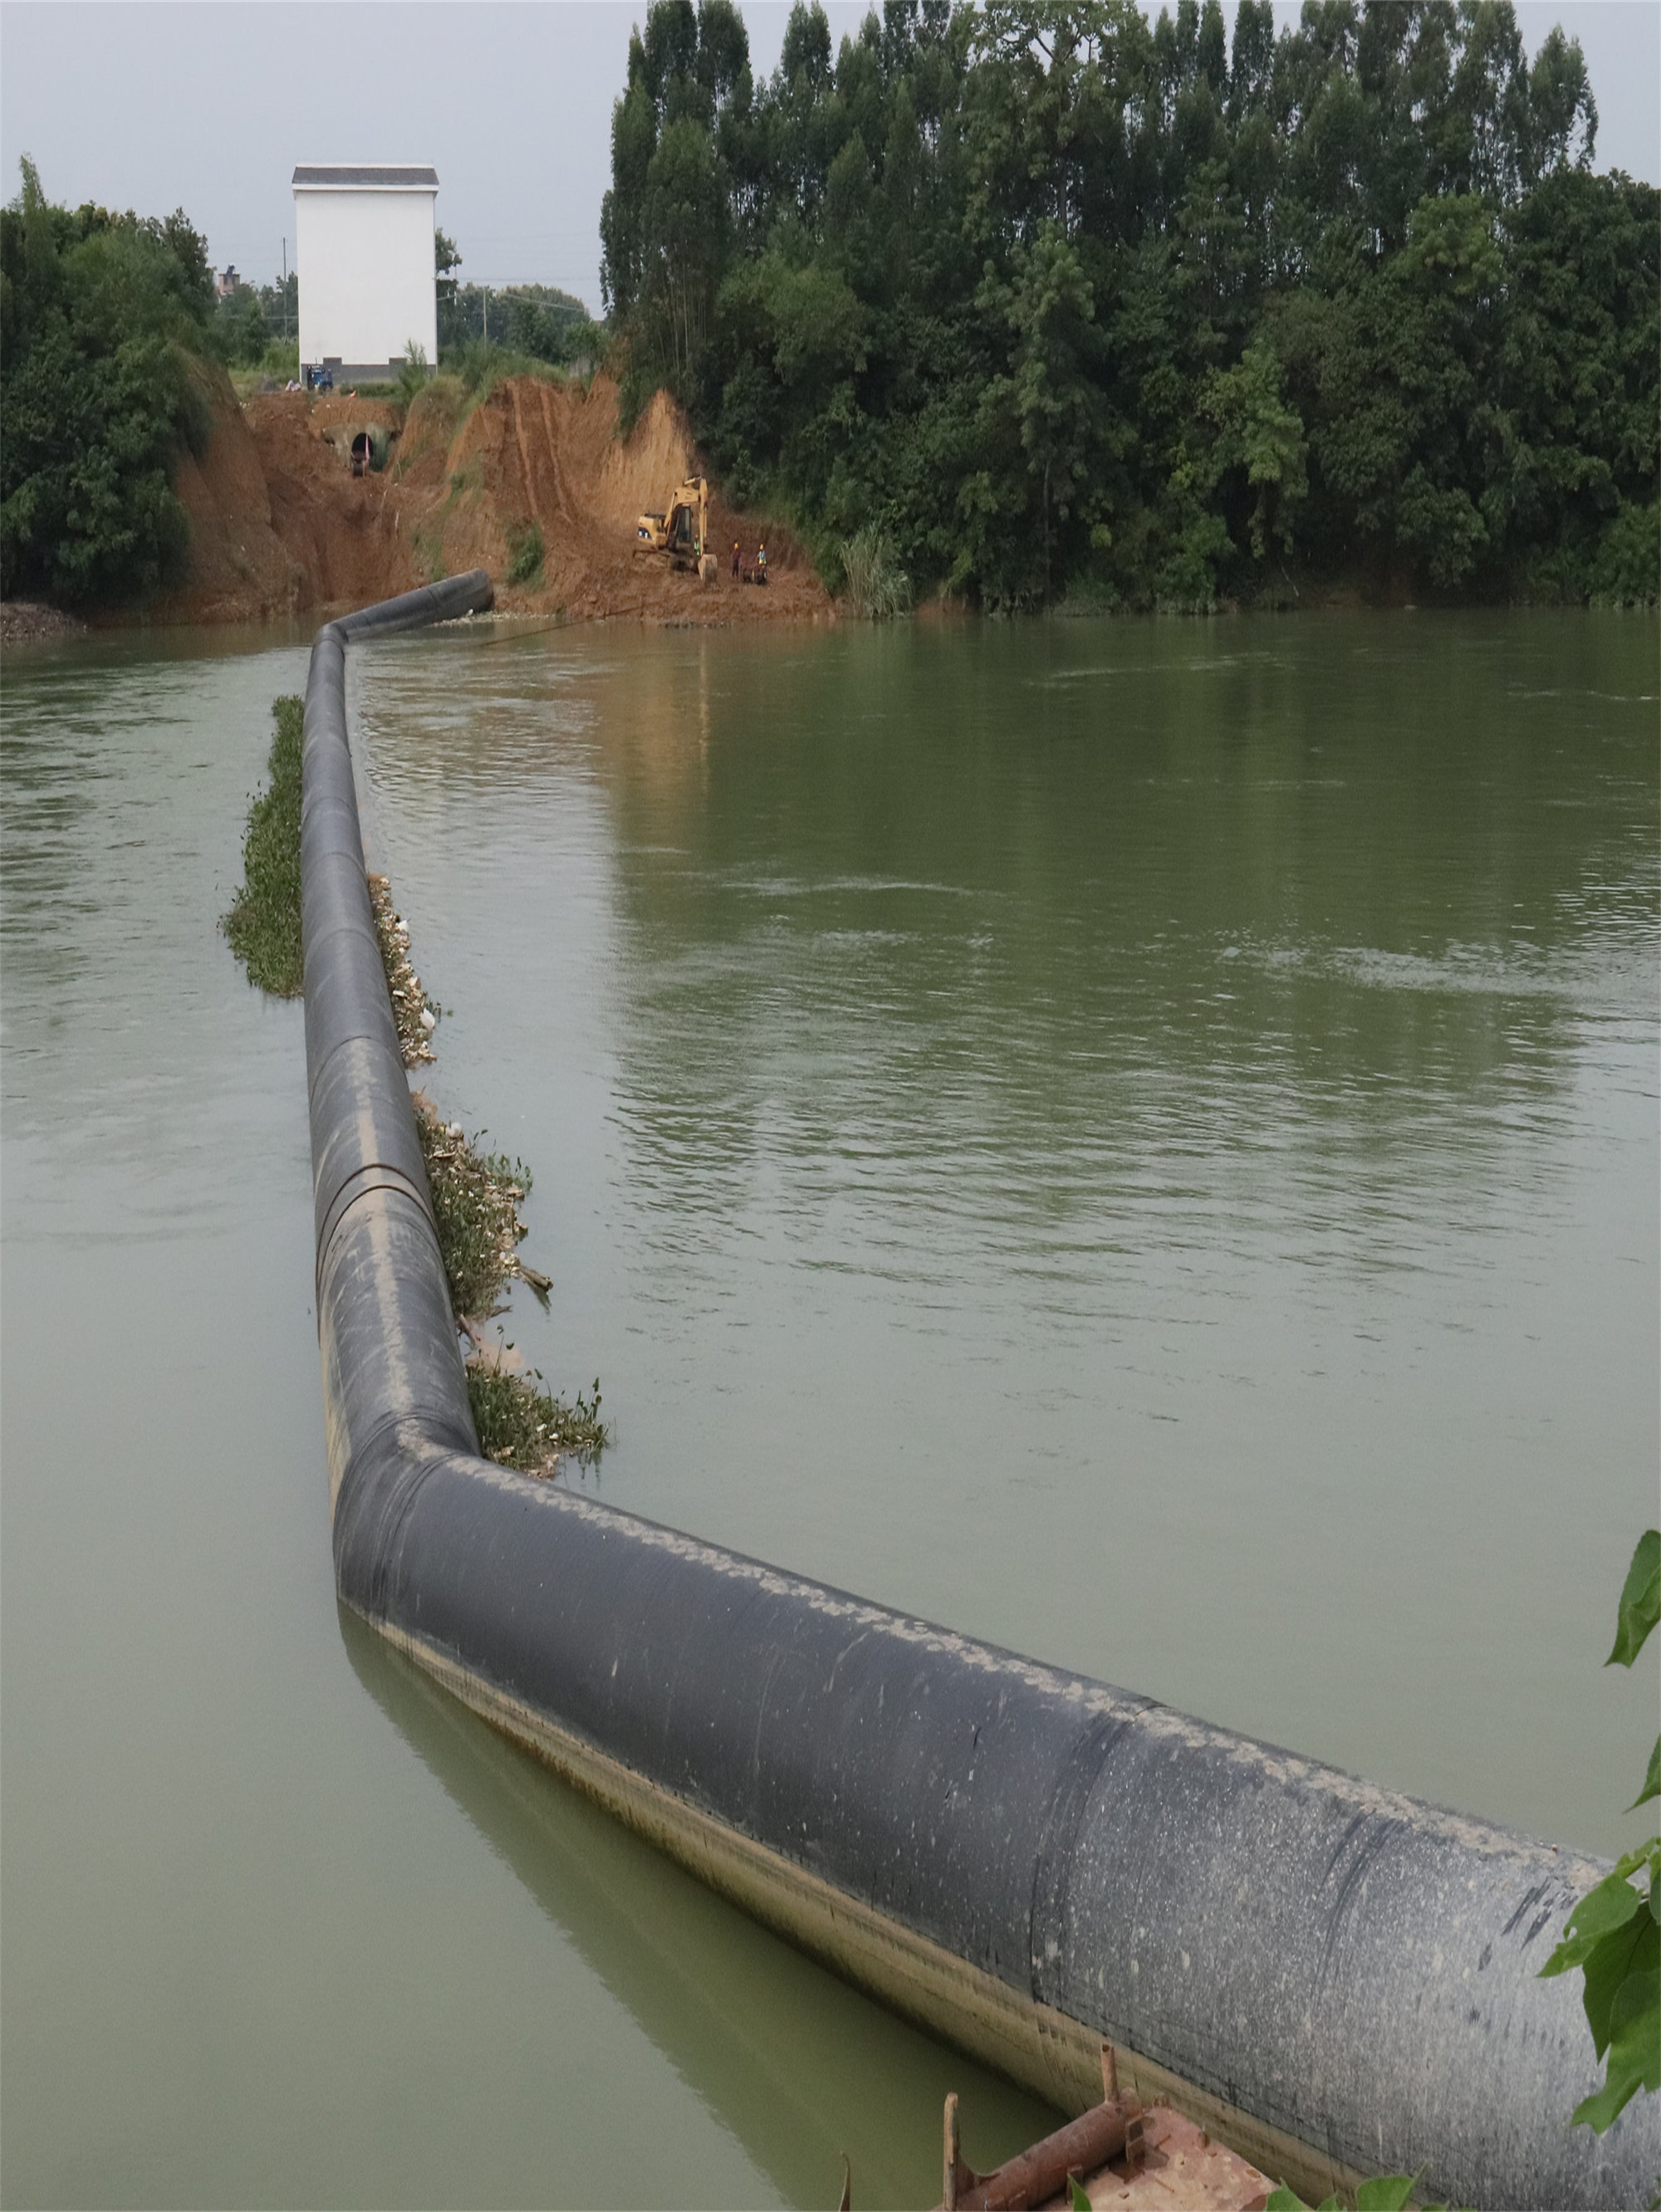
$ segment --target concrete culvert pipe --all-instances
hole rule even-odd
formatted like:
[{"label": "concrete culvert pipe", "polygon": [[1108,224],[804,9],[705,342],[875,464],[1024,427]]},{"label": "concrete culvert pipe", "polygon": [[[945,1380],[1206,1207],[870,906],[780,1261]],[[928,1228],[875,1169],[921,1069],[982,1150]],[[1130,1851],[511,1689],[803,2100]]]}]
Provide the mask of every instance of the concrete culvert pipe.
[{"label": "concrete culvert pipe", "polygon": [[347,744],[344,671],[347,642],[489,606],[482,573],[430,587],[329,624],[314,645],[306,702],[302,836],[307,1036],[317,1238],[317,1281],[338,1589],[343,1601],[471,1706],[731,1897],[902,2012],[1073,2112],[1099,2097],[1099,2040],[1116,2043],[1123,2081],[1171,2100],[1310,2198],[1383,2170],[1421,2173],[1421,2194],[1479,2207],[1647,2204],[1661,2170],[1661,2106],[1641,2098],[1601,2140],[1567,2119],[1598,2078],[1574,1978],[1536,1978],[1573,1899],[1607,1870],[1603,1863],[1430,1807],[1089,1680],[904,1616],[482,1461],[372,918]]}]

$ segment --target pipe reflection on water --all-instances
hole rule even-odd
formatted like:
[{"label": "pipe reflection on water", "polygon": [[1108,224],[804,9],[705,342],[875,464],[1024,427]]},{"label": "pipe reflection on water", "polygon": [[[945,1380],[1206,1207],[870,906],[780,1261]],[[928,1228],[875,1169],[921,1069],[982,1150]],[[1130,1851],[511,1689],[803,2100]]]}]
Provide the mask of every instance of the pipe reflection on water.
[{"label": "pipe reflection on water", "polygon": [[[865,2207],[929,2203],[939,2189],[938,2113],[947,2089],[961,2092],[975,2154],[988,2169],[1056,2124],[1050,2108],[893,2019],[731,1906],[500,1736],[343,1606],[340,1634],[356,1675],[475,1826],[699,2097],[740,2138],[787,2203],[832,2203],[840,2183],[842,2154],[851,2153],[854,2204]],[[671,2202],[692,2177],[666,2173],[658,2201]]]}]

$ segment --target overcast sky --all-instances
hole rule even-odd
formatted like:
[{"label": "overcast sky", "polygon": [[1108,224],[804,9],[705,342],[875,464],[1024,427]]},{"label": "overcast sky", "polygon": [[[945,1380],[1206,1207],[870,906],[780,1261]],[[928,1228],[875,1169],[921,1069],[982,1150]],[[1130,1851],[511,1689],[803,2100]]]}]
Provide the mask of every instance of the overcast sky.
[{"label": "overcast sky", "polygon": [[[530,280],[562,286],[599,309],[597,216],[608,176],[611,106],[624,79],[629,30],[645,9],[632,0],[5,0],[0,6],[0,150],[6,198],[16,191],[18,157],[32,155],[50,198],[161,214],[181,205],[208,238],[213,262],[266,282],[295,248],[290,174],[296,161],[430,162],[439,173],[438,221],[462,247],[465,277],[496,284]],[[1530,53],[1558,20],[1582,41],[1600,114],[1597,162],[1661,184],[1661,0],[1520,0],[1518,13]],[[776,65],[788,13],[787,0],[742,0],[757,76]],[[857,0],[828,0],[834,36],[855,28],[866,9]]]}]

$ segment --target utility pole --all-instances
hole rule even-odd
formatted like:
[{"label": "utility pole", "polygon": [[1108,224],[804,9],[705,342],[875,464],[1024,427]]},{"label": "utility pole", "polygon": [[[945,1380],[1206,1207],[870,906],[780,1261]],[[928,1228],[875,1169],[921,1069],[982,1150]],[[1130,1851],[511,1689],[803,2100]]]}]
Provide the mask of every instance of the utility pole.
[{"label": "utility pole", "polygon": [[286,264],[286,235],[283,240],[283,338],[286,345],[289,337],[289,301],[287,286],[288,281]]},{"label": "utility pole", "polygon": [[483,302],[483,338],[488,343],[488,314],[489,289],[487,284],[482,287]]}]

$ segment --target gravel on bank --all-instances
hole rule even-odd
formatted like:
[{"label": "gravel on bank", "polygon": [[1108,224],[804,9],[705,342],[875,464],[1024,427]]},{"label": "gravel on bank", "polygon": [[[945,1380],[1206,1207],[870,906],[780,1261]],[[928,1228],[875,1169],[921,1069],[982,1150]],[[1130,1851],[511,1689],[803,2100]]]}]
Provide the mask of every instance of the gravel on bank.
[{"label": "gravel on bank", "polygon": [[84,635],[88,625],[79,618],[44,603],[19,600],[0,601],[0,648],[18,644],[56,641]]}]

